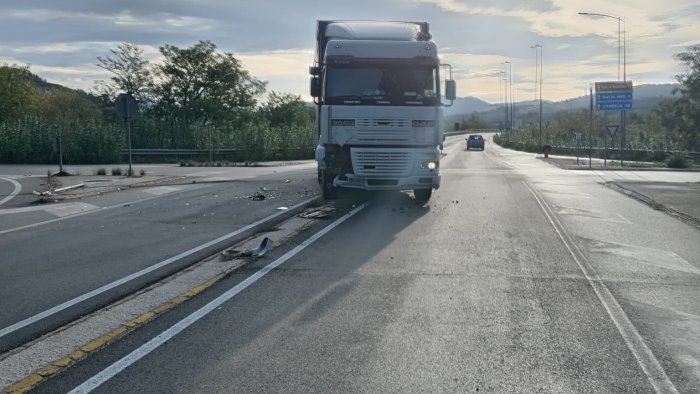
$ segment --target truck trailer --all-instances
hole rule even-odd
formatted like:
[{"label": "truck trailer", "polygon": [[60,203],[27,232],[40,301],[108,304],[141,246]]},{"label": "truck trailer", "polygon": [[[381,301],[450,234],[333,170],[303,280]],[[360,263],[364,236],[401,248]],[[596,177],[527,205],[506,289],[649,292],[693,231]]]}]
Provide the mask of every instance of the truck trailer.
[{"label": "truck trailer", "polygon": [[[316,118],[318,137],[315,158],[318,164],[318,175],[324,198],[334,198],[338,188],[352,188],[368,190],[412,190],[417,201],[425,203],[440,185],[440,159],[443,140],[442,95],[449,101],[455,100],[456,90],[449,65],[440,64],[436,45],[431,39],[428,22],[370,21],[318,21],[314,62],[310,69],[311,78],[310,91],[316,105]],[[441,70],[446,70],[450,78],[445,80],[445,92],[440,92]]]}]

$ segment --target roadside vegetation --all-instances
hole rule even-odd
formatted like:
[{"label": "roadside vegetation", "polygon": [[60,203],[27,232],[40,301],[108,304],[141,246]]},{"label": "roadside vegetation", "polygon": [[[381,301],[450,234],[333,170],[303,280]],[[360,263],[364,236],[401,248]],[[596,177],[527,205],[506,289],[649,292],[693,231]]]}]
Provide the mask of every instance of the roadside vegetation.
[{"label": "roadside vegetation", "polygon": [[201,41],[187,49],[165,44],[160,50],[164,60],[158,64],[149,63],[138,46],[125,43],[96,59],[96,65],[110,72],[113,76],[108,80],[97,82],[93,91],[88,93],[48,83],[30,72],[29,66],[0,65],[0,163],[55,163],[58,157],[57,137],[61,137],[64,163],[75,164],[124,162],[122,150],[127,148],[126,123],[117,116],[114,101],[117,95],[124,92],[132,94],[139,103],[139,115],[131,124],[132,149],[211,149],[218,158],[234,161],[258,161],[274,159],[305,159],[313,157],[312,148],[315,144],[314,113],[299,96],[266,90],[266,83],[249,74],[233,54],[221,52],[210,41]]},{"label": "roadside vegetation", "polygon": [[[674,56],[683,64],[686,71],[676,77],[681,86],[673,97],[664,99],[651,112],[627,112],[624,156],[624,160],[666,163],[669,167],[682,168],[692,164],[686,156],[690,152],[700,152],[700,45],[695,45]],[[622,133],[618,131],[612,138],[608,133],[605,126],[612,123],[620,124],[618,112],[607,114],[594,110],[592,114],[587,110],[561,111],[543,123],[541,134],[538,123],[531,123],[521,129],[498,134],[494,138],[495,142],[505,147],[532,152],[541,152],[544,145],[552,146],[552,154],[577,155],[588,156],[589,150],[594,157],[614,159],[620,159],[621,153],[620,148]],[[697,161],[700,157],[690,156]]]}]

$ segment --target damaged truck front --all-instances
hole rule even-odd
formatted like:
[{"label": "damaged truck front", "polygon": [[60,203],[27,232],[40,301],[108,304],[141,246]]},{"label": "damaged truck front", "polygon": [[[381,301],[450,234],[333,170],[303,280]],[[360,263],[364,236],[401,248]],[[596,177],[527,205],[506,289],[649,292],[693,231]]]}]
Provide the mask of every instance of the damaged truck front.
[{"label": "damaged truck front", "polygon": [[[317,110],[318,144],[315,157],[318,164],[319,181],[325,198],[333,198],[338,187],[372,190],[413,190],[416,200],[425,202],[440,185],[440,150],[443,140],[440,72],[443,65],[452,73],[450,66],[440,64],[436,46],[432,41],[427,22],[318,21],[315,63],[311,68],[311,94],[314,98]],[[455,100],[455,83],[451,78],[445,81],[445,98]]]}]

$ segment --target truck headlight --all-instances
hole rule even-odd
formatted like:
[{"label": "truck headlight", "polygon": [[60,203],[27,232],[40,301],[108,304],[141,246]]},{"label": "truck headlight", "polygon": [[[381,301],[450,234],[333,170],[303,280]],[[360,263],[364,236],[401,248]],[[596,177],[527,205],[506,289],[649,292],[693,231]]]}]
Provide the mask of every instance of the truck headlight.
[{"label": "truck headlight", "polygon": [[421,164],[422,169],[423,168],[426,168],[432,170],[436,169],[439,167],[439,163],[435,161],[428,161]]}]

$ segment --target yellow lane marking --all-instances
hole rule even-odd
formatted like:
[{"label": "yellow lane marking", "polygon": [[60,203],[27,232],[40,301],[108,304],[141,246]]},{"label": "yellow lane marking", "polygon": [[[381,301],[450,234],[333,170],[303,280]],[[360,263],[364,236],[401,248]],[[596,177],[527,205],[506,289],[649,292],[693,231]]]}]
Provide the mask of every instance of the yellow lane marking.
[{"label": "yellow lane marking", "polygon": [[48,378],[59,373],[68,367],[83,359],[89,354],[95,352],[122,337],[135,328],[143,325],[158,316],[164,314],[178,305],[201,293],[225,277],[228,273],[222,273],[200,285],[163,304],[156,308],[137,317],[106,334],[85,344],[68,356],[58,359],[54,361],[18,382],[2,390],[1,394],[21,394],[30,390]]}]

